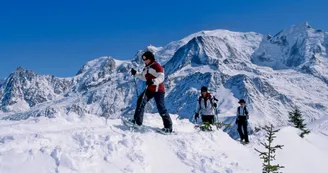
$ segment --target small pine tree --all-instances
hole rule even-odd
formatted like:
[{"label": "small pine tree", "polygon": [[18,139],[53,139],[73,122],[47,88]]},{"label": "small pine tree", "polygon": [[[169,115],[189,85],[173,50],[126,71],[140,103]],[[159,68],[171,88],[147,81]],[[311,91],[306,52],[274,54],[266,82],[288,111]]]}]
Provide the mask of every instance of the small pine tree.
[{"label": "small pine tree", "polygon": [[309,134],[311,130],[305,129],[306,124],[304,124],[304,119],[302,118],[302,114],[298,108],[296,108],[293,112],[289,112],[289,122],[293,123],[295,128],[297,128],[301,130],[303,132],[299,135],[303,138],[305,134]]},{"label": "small pine tree", "polygon": [[262,145],[268,150],[265,152],[260,151],[255,148],[256,151],[260,153],[259,155],[262,160],[263,158],[264,163],[263,164],[263,170],[262,168],[263,173],[278,173],[279,169],[283,168],[285,167],[278,165],[280,164],[274,165],[272,165],[272,161],[276,160],[275,159],[275,155],[276,149],[282,149],[283,145],[280,145],[272,146],[272,141],[273,143],[274,138],[276,138],[275,133],[279,131],[280,130],[273,130],[273,126],[271,124],[270,128],[269,126],[265,126],[264,128],[261,128],[266,131],[266,136],[267,143],[265,143],[261,142],[261,146]]},{"label": "small pine tree", "polygon": [[261,129],[261,127],[255,127],[254,132],[255,130],[255,133],[259,132]]},{"label": "small pine tree", "polygon": [[213,131],[213,129],[211,125],[215,125],[217,129],[219,129],[225,126],[226,127],[231,127],[231,126],[230,124],[226,124],[222,122],[218,121],[216,122],[215,122],[212,124],[208,122],[203,122],[200,127],[201,130],[206,131]]},{"label": "small pine tree", "polygon": [[201,130],[206,131],[212,131],[212,127],[210,123],[208,122],[203,122],[203,123],[200,127]]},{"label": "small pine tree", "polygon": [[231,128],[231,125],[229,124],[224,123],[220,121],[215,122],[214,124],[218,130],[219,129],[223,127],[230,128]]}]

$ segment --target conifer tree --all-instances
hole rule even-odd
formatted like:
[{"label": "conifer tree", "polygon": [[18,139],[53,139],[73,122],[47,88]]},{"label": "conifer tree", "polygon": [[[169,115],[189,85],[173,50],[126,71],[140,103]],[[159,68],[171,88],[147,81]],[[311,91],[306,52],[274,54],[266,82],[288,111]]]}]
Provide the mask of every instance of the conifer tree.
[{"label": "conifer tree", "polygon": [[305,128],[306,124],[304,124],[304,121],[303,116],[299,109],[298,108],[294,108],[296,109],[292,112],[289,112],[289,122],[293,123],[295,128],[297,128],[301,130],[303,132],[299,135],[303,138],[305,134],[309,134],[310,132],[311,131]]},{"label": "conifer tree", "polygon": [[264,163],[263,164],[263,170],[262,168],[263,173],[278,173],[279,169],[284,168],[284,167],[278,164],[274,166],[272,162],[275,160],[275,155],[276,149],[282,149],[283,145],[275,145],[274,147],[272,141],[273,143],[274,138],[276,138],[275,133],[279,131],[280,130],[273,130],[273,126],[271,124],[270,128],[269,126],[266,126],[262,129],[266,131],[266,143],[261,142],[261,146],[262,145],[265,147],[266,151],[263,151],[263,152],[256,149],[255,150],[260,153],[259,154],[260,158],[263,159]]}]

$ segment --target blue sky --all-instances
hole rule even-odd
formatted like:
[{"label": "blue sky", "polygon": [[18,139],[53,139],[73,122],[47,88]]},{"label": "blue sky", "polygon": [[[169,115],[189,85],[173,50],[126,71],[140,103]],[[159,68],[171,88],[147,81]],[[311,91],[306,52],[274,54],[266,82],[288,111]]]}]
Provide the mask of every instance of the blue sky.
[{"label": "blue sky", "polygon": [[32,70],[40,74],[50,74],[61,77],[73,76],[86,61],[102,56],[112,56],[118,59],[130,59],[139,50],[150,44],[157,46],[163,46],[172,41],[180,39],[188,35],[202,30],[225,29],[236,31],[253,31],[265,34],[274,34],[287,27],[307,21],[316,29],[328,30],[327,13],[328,2],[323,0],[312,1],[308,0],[231,0],[175,1],[171,0],[159,1],[123,1],[111,1],[59,0],[55,1],[47,0],[38,1],[32,0],[28,1],[18,0],[6,1],[0,0],[0,78],[5,78],[19,66]]}]

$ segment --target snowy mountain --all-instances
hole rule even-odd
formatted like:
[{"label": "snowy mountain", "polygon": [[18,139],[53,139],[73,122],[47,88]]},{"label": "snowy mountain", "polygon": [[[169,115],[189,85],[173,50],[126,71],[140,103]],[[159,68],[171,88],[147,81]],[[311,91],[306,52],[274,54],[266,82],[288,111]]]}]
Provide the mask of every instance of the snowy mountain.
[{"label": "snowy mountain", "polygon": [[5,81],[5,79],[0,79],[0,89],[1,87]]},{"label": "snowy mountain", "polygon": [[[286,29],[273,36],[250,32],[246,33],[223,30],[203,31],[191,35],[162,47],[148,46],[138,51],[132,59],[124,61],[105,56],[86,62],[74,77],[68,78],[59,78],[48,75],[39,75],[30,70],[26,70],[20,67],[6,79],[0,89],[0,172],[125,172],[200,172],[255,173],[261,171],[261,162],[254,148],[264,149],[259,145],[264,139],[263,131],[255,132],[254,129],[271,123],[280,129],[275,142],[285,145],[282,151],[277,151],[277,162],[286,167],[282,172],[291,172],[306,173],[311,172],[324,173],[328,140],[328,116],[327,55],[328,41],[327,32],[313,29],[309,24],[304,23]],[[171,114],[177,135],[164,136],[154,132],[153,128],[162,126],[160,117],[157,113],[156,106],[153,101],[147,105],[144,125],[149,126],[149,131],[142,133],[131,133],[117,118],[122,115],[131,116],[134,112],[137,96],[145,87],[144,82],[130,76],[130,69],[134,68],[140,71],[144,66],[141,56],[146,49],[154,52],[157,60],[165,67],[166,105]],[[238,137],[235,126],[224,129],[229,135],[220,130],[211,133],[197,132],[190,121],[195,109],[202,85],[208,86],[211,93],[219,99],[219,119],[234,126],[238,99],[245,98],[250,114],[249,127],[252,133],[248,147],[241,145],[233,139]],[[301,110],[312,133],[303,139],[299,137],[299,131],[288,125],[288,112],[297,106]]]},{"label": "snowy mountain", "polygon": [[29,70],[26,70],[19,66],[16,71],[11,74],[6,80],[1,88],[0,94],[1,98],[1,104],[0,106],[3,111],[18,112],[25,111],[29,110],[29,108],[41,103],[61,98],[74,84],[73,79],[69,78],[66,79],[58,78],[48,75],[45,76],[39,75]]},{"label": "snowy mountain", "polygon": [[[163,47],[148,46],[142,50],[138,51],[131,61],[122,61],[109,57],[102,57],[88,62],[78,71],[77,75],[71,78],[60,78],[38,75],[29,70],[18,68],[16,72],[10,75],[0,90],[2,114],[0,116],[6,119],[17,120],[40,116],[53,117],[64,116],[70,113],[74,113],[82,117],[86,114],[93,114],[109,118],[116,118],[122,115],[128,116],[133,114],[137,97],[145,87],[144,82],[134,79],[129,72],[132,67],[141,71],[144,65],[141,59],[142,52],[149,50],[154,52],[157,59],[164,65],[166,76],[166,105],[171,113],[178,114],[180,118],[191,118],[194,112],[199,90],[202,85],[206,85],[219,100],[219,118],[228,123],[233,123],[238,99],[243,98],[247,101],[251,116],[250,122],[252,130],[256,127],[271,123],[275,125],[287,125],[288,113],[297,105],[304,114],[307,122],[311,122],[325,117],[328,103],[324,100],[328,99],[327,84],[325,80],[326,62],[327,32],[319,31],[314,29],[306,23],[285,30],[272,37],[251,32],[247,33],[235,32],[224,30],[202,31],[188,36],[178,41],[174,41]],[[156,105],[151,101],[147,108],[147,112],[156,112]],[[316,64],[311,60],[310,55],[317,57]],[[297,47],[298,52],[294,51],[293,47]]]},{"label": "snowy mountain", "polygon": [[305,23],[283,30],[274,36],[269,36],[264,37],[259,49],[255,52],[252,58],[252,62],[259,65],[272,67],[274,69],[287,69],[291,68],[299,70],[301,72],[311,74],[319,78],[328,83],[328,74],[326,68],[328,64],[327,54],[328,52],[328,32],[323,31],[312,28],[306,21]]}]

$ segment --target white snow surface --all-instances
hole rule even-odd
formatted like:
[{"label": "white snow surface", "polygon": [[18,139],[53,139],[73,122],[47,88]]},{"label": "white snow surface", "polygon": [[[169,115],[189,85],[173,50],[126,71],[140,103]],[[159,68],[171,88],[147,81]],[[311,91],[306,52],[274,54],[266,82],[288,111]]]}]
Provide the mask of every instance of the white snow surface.
[{"label": "white snow surface", "polygon": [[[162,135],[151,130],[144,132],[132,132],[117,119],[112,120],[92,115],[87,115],[80,119],[75,113],[70,115],[54,118],[32,118],[18,122],[14,121],[0,121],[0,172],[5,173],[54,173],[91,172],[98,173],[102,172],[121,173],[156,173],[187,173],[191,172],[204,173],[256,173],[261,172],[261,161],[253,147],[264,150],[259,145],[259,141],[263,139],[263,132],[261,131],[251,136],[251,143],[245,146],[234,140],[227,134],[220,130],[212,132],[201,132],[193,128],[193,124],[186,120],[176,120],[176,115],[171,115],[175,125],[176,135]],[[285,145],[282,151],[277,151],[277,162],[286,167],[283,172],[311,173],[309,172],[324,173],[326,169],[328,137],[318,132],[314,132],[302,139],[298,135],[298,130],[291,127],[285,127],[277,134],[276,143]],[[149,129],[163,126],[159,114],[150,114],[146,113],[144,123]]]}]

